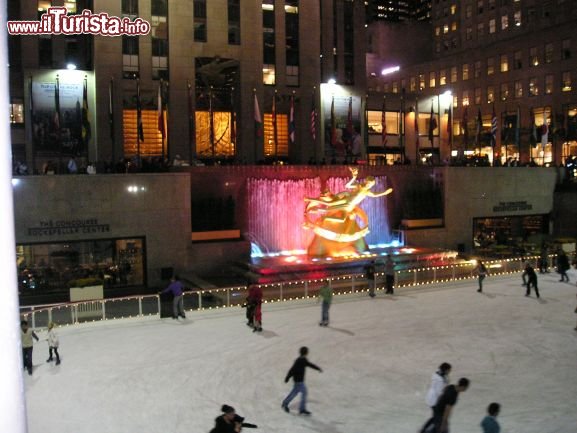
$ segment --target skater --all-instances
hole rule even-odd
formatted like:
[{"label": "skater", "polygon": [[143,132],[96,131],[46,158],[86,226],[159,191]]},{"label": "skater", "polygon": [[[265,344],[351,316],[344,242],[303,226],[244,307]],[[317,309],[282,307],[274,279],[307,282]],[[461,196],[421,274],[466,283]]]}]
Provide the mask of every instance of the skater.
[{"label": "skater", "polygon": [[263,292],[261,287],[257,285],[252,285],[249,289],[247,300],[247,304],[251,305],[254,312],[253,317],[253,332],[262,332],[262,306]]},{"label": "skater", "polygon": [[53,352],[54,352],[56,359],[55,365],[59,365],[61,363],[58,351],[59,343],[59,339],[54,329],[55,324],[51,321],[48,325],[48,335],[47,339],[49,347],[49,359],[48,357],[47,362],[53,361]]},{"label": "skater", "polygon": [[539,263],[539,273],[541,274],[548,273],[548,251],[547,246],[543,245],[541,249]]},{"label": "skater", "polygon": [[288,383],[289,379],[292,377],[294,381],[294,385],[292,390],[282,402],[281,406],[287,413],[291,411],[288,406],[293,399],[301,392],[301,397],[299,409],[299,413],[305,415],[310,415],[311,413],[306,409],[307,389],[304,380],[306,367],[310,367],[322,372],[321,368],[312,363],[307,360],[308,348],[303,346],[299,349],[300,356],[295,361],[285,378],[285,383]]},{"label": "skater", "polygon": [[388,254],[385,263],[385,268],[386,290],[385,294],[394,294],[394,283],[395,277],[394,262]]},{"label": "skater", "polygon": [[27,370],[29,375],[32,375],[33,369],[32,357],[33,353],[33,339],[39,342],[39,339],[34,331],[29,328],[27,320],[21,320],[21,339],[22,343],[23,365],[26,370]]},{"label": "skater", "polygon": [[252,302],[252,301],[250,297],[250,285],[249,287],[249,293],[243,306],[247,309],[246,310],[247,326],[252,327],[250,328],[254,327],[254,316],[256,304]]},{"label": "skater", "polygon": [[496,419],[500,411],[500,403],[493,402],[488,406],[487,410],[488,414],[482,421],[480,425],[484,433],[500,433],[500,426]]},{"label": "skater", "polygon": [[161,294],[170,292],[173,296],[173,319],[178,319],[179,317],[186,318],[183,305],[183,294],[184,286],[179,280],[178,276],[174,275],[171,279],[171,282],[166,289],[161,292]]},{"label": "skater", "polygon": [[328,282],[322,286],[319,292],[319,296],[322,302],[322,310],[320,326],[328,326],[329,322],[329,311],[332,301],[333,293],[332,288]]},{"label": "skater", "polygon": [[449,419],[453,408],[457,402],[459,393],[464,392],[468,389],[470,383],[467,378],[461,378],[457,385],[450,385],[446,387],[443,393],[439,398],[434,408],[433,429],[431,433],[449,433]]},{"label": "skater", "polygon": [[561,275],[561,280],[560,278],[559,282],[565,282],[563,281],[569,282],[569,278],[566,272],[570,269],[569,260],[565,252],[561,249],[558,254],[557,259],[557,269],[560,275]]},{"label": "skater", "polygon": [[421,430],[421,433],[426,432],[434,422],[434,408],[439,398],[442,394],[445,388],[449,383],[449,374],[452,368],[449,363],[444,362],[440,365],[438,370],[432,375],[431,384],[426,396],[426,403],[433,411],[433,417],[427,421]]},{"label": "skater", "polygon": [[472,271],[477,273],[478,279],[479,288],[476,292],[482,292],[483,286],[483,281],[488,274],[487,268],[486,267],[483,263],[483,262],[479,260],[477,266]]},{"label": "skater", "polygon": [[537,284],[537,275],[534,269],[528,261],[525,267],[524,275],[527,275],[526,292],[525,296],[530,296],[531,290],[531,286],[533,286],[537,298],[540,298],[539,292]]},{"label": "skater", "polygon": [[366,276],[369,288],[369,296],[372,298],[376,297],[375,296],[375,286],[376,282],[375,279],[375,275],[376,269],[375,262],[373,259],[366,267]]},{"label": "skater", "polygon": [[209,433],[239,433],[243,427],[250,428],[257,428],[258,426],[254,424],[244,423],[244,418],[240,416],[236,413],[234,408],[228,405],[224,404],[221,408],[221,410],[224,413],[215,419],[215,427]]}]

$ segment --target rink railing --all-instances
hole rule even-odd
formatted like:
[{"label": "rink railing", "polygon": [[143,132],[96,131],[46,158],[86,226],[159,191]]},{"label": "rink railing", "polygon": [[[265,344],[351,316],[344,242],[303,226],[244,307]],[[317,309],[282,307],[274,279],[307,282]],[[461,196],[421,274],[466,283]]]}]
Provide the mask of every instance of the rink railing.
[{"label": "rink railing", "polygon": [[[20,308],[21,316],[27,319],[33,328],[46,327],[50,321],[60,325],[70,325],[85,322],[160,315],[161,309],[161,297],[155,294],[103,299],[99,300],[46,305],[26,306]],[[368,291],[369,283],[365,274],[360,273],[316,279],[287,281],[260,285],[263,290],[263,302],[270,303],[306,299],[317,297],[322,286],[328,283],[333,289],[335,295],[363,293]],[[395,292],[401,292],[413,288],[439,283],[472,279],[477,277],[473,272],[476,265],[475,260],[451,265],[423,267],[395,270]],[[242,306],[246,299],[247,286],[237,286],[217,289],[188,291],[184,293],[184,307],[187,312],[210,309]],[[525,258],[492,260],[482,261],[488,269],[488,273],[493,276],[513,274],[521,272],[526,261],[536,262],[539,257],[523,257]],[[380,272],[375,275],[376,291],[384,290],[385,278],[384,273]]]}]

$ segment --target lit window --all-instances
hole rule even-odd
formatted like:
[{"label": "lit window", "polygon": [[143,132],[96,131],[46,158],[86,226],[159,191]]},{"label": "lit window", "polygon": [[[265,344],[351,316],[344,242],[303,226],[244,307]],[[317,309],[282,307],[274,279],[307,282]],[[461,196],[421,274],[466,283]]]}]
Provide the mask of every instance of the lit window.
[{"label": "lit window", "polygon": [[504,54],[500,56],[500,71],[503,72],[508,72],[509,68],[508,61],[508,55]]},{"label": "lit window", "polygon": [[453,97],[453,108],[458,108],[458,104],[459,100],[457,95],[454,94]]},{"label": "lit window", "polygon": [[478,23],[477,26],[477,39],[481,39],[483,37],[484,33],[484,23]]},{"label": "lit window", "polygon": [[476,105],[480,105],[482,101],[482,99],[481,88],[475,88],[474,92],[475,96],[474,95]]},{"label": "lit window", "polygon": [[451,15],[455,15],[456,14],[457,6],[455,5],[451,5],[450,8]]},{"label": "lit window", "polygon": [[457,66],[453,66],[451,69],[451,83],[453,83],[457,82],[458,78]]},{"label": "lit window", "polygon": [[522,82],[520,81],[515,81],[514,85],[515,89],[515,98],[522,98],[523,96],[523,89]]},{"label": "lit window", "polygon": [[567,71],[562,73],[562,90],[563,92],[567,92],[572,90],[571,75],[571,71]]},{"label": "lit window", "polygon": [[467,64],[463,64],[462,69],[462,80],[464,81],[469,79],[469,65]]},{"label": "lit window", "polygon": [[[231,138],[231,131],[234,131],[230,124],[231,120],[231,111],[213,111],[211,120],[211,111],[195,111],[195,144],[196,154],[202,157],[229,157],[235,155],[235,147],[234,138]],[[267,126],[265,113],[263,123],[264,135],[266,139]],[[212,135],[211,132],[211,125],[212,127]]]},{"label": "lit window", "polygon": [[392,93],[398,93],[399,89],[397,80],[396,82],[395,80],[392,84]]},{"label": "lit window", "polygon": [[288,156],[289,152],[288,131],[288,116],[285,114],[279,114],[277,111],[276,118],[276,144],[275,141],[275,131],[272,113],[265,113],[263,120],[264,152],[265,156]]},{"label": "lit window", "polygon": [[476,61],[474,65],[474,76],[475,78],[479,78],[481,75],[481,61]]},{"label": "lit window", "polygon": [[12,103],[9,105],[10,113],[10,123],[15,124],[20,124],[24,123],[24,105],[21,103]]},{"label": "lit window", "polygon": [[521,16],[521,11],[516,11],[514,14],[514,22],[516,27],[520,27],[522,23],[522,18],[521,20],[522,14]]},{"label": "lit window", "polygon": [[529,61],[530,65],[535,67],[539,65],[539,59],[537,49],[537,47],[531,47],[530,50],[530,57]]},{"label": "lit window", "polygon": [[273,64],[265,64],[267,65],[263,65],[263,84],[268,85],[275,85],[275,65]]},{"label": "lit window", "polygon": [[445,71],[444,69],[439,72],[439,85],[442,86],[447,84],[446,79],[446,69]]},{"label": "lit window", "polygon": [[443,34],[447,34],[449,31],[449,26],[448,24],[444,24],[443,27]]},{"label": "lit window", "polygon": [[423,74],[419,74],[419,90],[421,90],[425,89],[425,75]]},{"label": "lit window", "polygon": [[491,75],[494,74],[495,70],[494,59],[493,57],[487,59],[487,75]]},{"label": "lit window", "polygon": [[508,28],[509,24],[509,22],[508,15],[503,15],[501,18],[501,30],[504,30]]},{"label": "lit window", "polygon": [[436,36],[440,36],[441,32],[441,30],[440,26],[436,26],[438,27],[435,27],[435,34]]},{"label": "lit window", "polygon": [[434,88],[436,85],[436,73],[434,72],[430,72],[429,83],[429,87]]},{"label": "lit window", "polygon": [[500,88],[500,97],[501,101],[507,101],[509,97],[509,88],[508,83],[501,83]]},{"label": "lit window", "polygon": [[451,25],[451,31],[456,31],[457,29],[457,24],[456,22],[452,22]]},{"label": "lit window", "polygon": [[495,94],[494,87],[492,86],[488,86],[487,89],[487,102],[489,103],[493,103],[495,99]]},{"label": "lit window", "polygon": [[489,22],[489,33],[491,34],[495,33],[496,29],[496,23],[495,19],[491,19]]},{"label": "lit window", "polygon": [[64,2],[64,6],[66,9],[68,14],[76,14],[77,12],[77,4],[76,0],[67,0],[65,1]]},{"label": "lit window", "polygon": [[462,98],[462,102],[463,106],[467,106],[470,105],[469,96],[469,92],[467,91],[463,91]]},{"label": "lit window", "polygon": [[414,77],[410,77],[410,90],[411,92],[415,92],[417,90],[416,83],[416,78]]},{"label": "lit window", "polygon": [[533,77],[529,79],[529,96],[538,96],[539,94],[538,79],[535,77]]},{"label": "lit window", "polygon": [[163,142],[161,133],[158,129],[158,115],[157,110],[142,110],[141,115],[144,140],[138,143],[137,124],[137,109],[123,109],[123,147],[125,156],[132,156],[137,155],[139,151],[141,156],[160,156],[163,152],[162,144]]},{"label": "lit window", "polygon": [[554,89],[554,76],[551,74],[549,74],[545,76],[545,94],[552,94]]}]

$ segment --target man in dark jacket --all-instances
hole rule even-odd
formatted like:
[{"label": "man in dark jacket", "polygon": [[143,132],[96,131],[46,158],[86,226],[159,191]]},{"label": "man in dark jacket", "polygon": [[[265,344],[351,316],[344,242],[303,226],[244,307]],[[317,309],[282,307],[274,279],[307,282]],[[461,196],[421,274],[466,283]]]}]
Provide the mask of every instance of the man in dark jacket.
[{"label": "man in dark jacket", "polygon": [[461,378],[457,385],[450,385],[446,387],[443,393],[439,398],[434,408],[433,407],[434,415],[433,420],[434,428],[433,433],[449,433],[449,419],[453,408],[457,402],[459,393],[463,392],[467,390],[470,382],[467,378]]},{"label": "man in dark jacket", "polygon": [[540,298],[537,282],[537,275],[534,269],[529,262],[527,262],[523,276],[524,280],[526,275],[527,277],[526,292],[525,296],[530,296],[531,290],[531,285],[534,288],[537,298]]},{"label": "man in dark jacket", "polygon": [[293,399],[301,392],[301,399],[299,409],[299,414],[309,415],[311,414],[306,408],[307,389],[304,381],[305,371],[306,367],[310,367],[322,372],[321,368],[307,360],[308,351],[308,347],[300,347],[300,356],[295,361],[285,378],[285,383],[288,383],[289,379],[292,377],[294,381],[294,385],[292,390],[282,402],[282,408],[288,413],[290,410],[288,406]]}]

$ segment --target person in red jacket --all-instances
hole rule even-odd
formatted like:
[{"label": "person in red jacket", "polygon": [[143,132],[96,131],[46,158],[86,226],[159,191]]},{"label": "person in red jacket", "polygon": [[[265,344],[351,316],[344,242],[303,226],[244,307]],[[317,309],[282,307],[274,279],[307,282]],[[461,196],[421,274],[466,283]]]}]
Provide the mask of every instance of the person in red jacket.
[{"label": "person in red jacket", "polygon": [[253,332],[262,332],[262,303],[263,295],[262,288],[257,285],[251,285],[249,289],[247,300],[247,304],[254,305],[253,330]]}]

